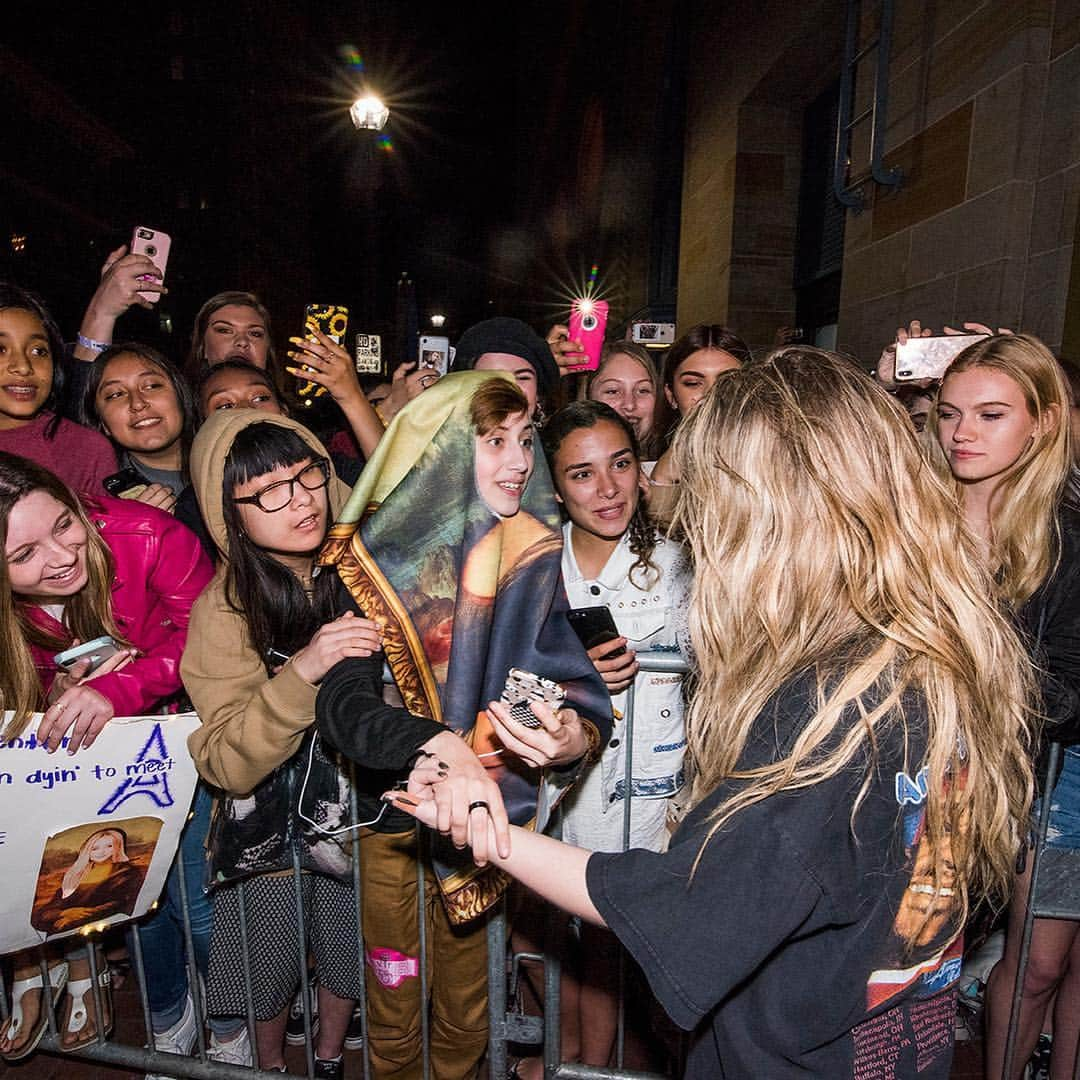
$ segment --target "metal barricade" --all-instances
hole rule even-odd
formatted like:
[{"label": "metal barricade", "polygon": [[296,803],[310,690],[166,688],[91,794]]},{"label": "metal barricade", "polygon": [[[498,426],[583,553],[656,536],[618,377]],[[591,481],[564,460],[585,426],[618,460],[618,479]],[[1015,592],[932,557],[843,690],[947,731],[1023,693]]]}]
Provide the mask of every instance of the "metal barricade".
[{"label": "metal barricade", "polygon": [[[54,998],[48,980],[48,954],[44,946],[39,950],[47,1028],[38,1050],[164,1076],[200,1080],[249,1080],[253,1078],[314,1077],[315,1057],[301,867],[298,854],[294,854],[292,876],[304,1025],[304,1072],[284,1074],[259,1068],[245,886],[239,883],[239,931],[244,962],[245,1018],[253,1055],[253,1068],[210,1060],[204,1028],[205,998],[195,959],[195,947],[184,875],[179,873],[182,931],[189,986],[196,1010],[197,1034],[193,1056],[184,1057],[155,1050],[149,998],[147,964],[138,932],[128,934],[130,956],[137,985],[143,1032],[142,1046],[125,1044],[105,1036],[101,1022],[105,995],[99,984],[99,952],[95,934],[68,940],[87,945],[92,989],[91,1017],[95,1019],[96,1041],[73,1052],[63,1050],[55,1014],[60,994]],[[487,921],[489,1040],[487,1058],[488,1074],[495,1079],[508,1075],[508,1043],[543,1042],[546,1076],[632,1080],[656,1075],[622,1069],[625,1030],[621,989],[617,1046],[618,1068],[606,1070],[559,1061],[560,958],[552,952],[543,957],[545,993],[544,1017],[529,1017],[507,1009],[508,931],[504,902],[499,904]],[[359,831],[351,833],[352,882],[355,895],[356,961],[361,972],[366,972],[362,909],[361,850]],[[421,1000],[429,1001],[423,848],[420,843],[417,856]],[[629,687],[623,739],[627,739],[623,836],[625,848],[629,842],[632,787],[634,690]],[[640,654],[641,671],[686,673],[686,664],[676,655]],[[365,980],[361,978],[358,1005],[363,1034],[362,1076],[370,1078]],[[431,1076],[428,1009],[420,1010],[423,1076]],[[9,1021],[8,990],[0,977],[0,1025]],[[353,824],[360,820],[354,784],[349,807]],[[114,1022],[118,1004],[114,998],[112,1007]]]}]

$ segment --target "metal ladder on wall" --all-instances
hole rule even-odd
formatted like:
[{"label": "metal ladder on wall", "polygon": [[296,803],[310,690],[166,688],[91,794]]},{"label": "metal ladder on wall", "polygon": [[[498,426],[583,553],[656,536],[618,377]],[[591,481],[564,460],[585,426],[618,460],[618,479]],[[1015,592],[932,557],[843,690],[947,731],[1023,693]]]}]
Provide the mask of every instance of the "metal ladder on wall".
[{"label": "metal ladder on wall", "polygon": [[[859,212],[867,206],[862,186],[869,181],[886,188],[897,188],[904,176],[899,168],[886,169],[883,161],[889,85],[889,69],[895,0],[879,0],[877,33],[863,44],[859,44],[859,30],[863,5],[861,0],[848,0],[845,43],[840,89],[833,181],[834,196],[845,206]],[[869,169],[857,168],[852,181],[852,149],[854,132],[866,123],[870,123],[870,146]],[[872,99],[854,115],[858,73],[862,65],[871,60],[875,63]]]}]

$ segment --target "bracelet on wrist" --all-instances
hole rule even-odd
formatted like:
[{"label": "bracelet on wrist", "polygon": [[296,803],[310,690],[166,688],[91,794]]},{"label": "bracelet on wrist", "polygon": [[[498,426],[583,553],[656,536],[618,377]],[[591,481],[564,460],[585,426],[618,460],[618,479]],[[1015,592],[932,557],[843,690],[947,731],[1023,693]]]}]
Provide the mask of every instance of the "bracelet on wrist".
[{"label": "bracelet on wrist", "polygon": [[85,336],[81,332],[77,334],[77,344],[82,348],[99,353],[110,347],[112,342],[102,342],[96,341]]},{"label": "bracelet on wrist", "polygon": [[582,718],[580,722],[588,744],[583,756],[587,765],[593,764],[599,760],[602,755],[603,750],[601,746],[600,734],[598,728],[591,722]]}]

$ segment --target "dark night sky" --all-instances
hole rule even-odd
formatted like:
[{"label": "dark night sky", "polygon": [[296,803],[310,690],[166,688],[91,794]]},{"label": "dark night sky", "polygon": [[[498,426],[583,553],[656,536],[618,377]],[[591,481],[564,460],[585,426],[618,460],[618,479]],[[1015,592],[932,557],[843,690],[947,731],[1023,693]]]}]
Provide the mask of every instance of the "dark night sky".
[{"label": "dark night sky", "polygon": [[[42,292],[72,337],[106,252],[128,240],[136,223],[172,234],[167,297],[154,313],[132,312],[118,331],[183,354],[194,314],[205,298],[223,289],[252,288],[268,303],[279,343],[298,328],[306,302],[348,304],[352,331],[390,332],[403,270],[413,280],[420,322],[441,309],[452,340],[471,322],[491,314],[515,314],[541,328],[564,319],[593,262],[621,272],[657,252],[649,302],[672,303],[677,256],[681,150],[678,80],[680,39],[667,5],[629,0],[475,0],[462,4],[374,1],[351,4],[181,2],[57,5],[47,12],[26,0],[8,0],[0,32],[0,101],[6,128],[0,143],[0,238],[26,235],[24,251],[0,244],[0,274]],[[347,123],[347,107],[364,79],[388,101],[391,153]],[[341,47],[353,45],[365,61],[363,77],[341,60]],[[643,270],[623,305],[622,318],[641,305]]]},{"label": "dark night sky", "polygon": [[[104,251],[128,238],[135,217],[174,234],[169,284],[201,295],[171,298],[180,322],[212,290],[249,285],[232,276],[258,257],[241,253],[264,242],[274,247],[275,299],[298,311],[308,300],[343,300],[366,317],[392,318],[397,274],[408,269],[416,283],[422,312],[442,306],[457,326],[482,313],[488,298],[487,252],[515,209],[517,54],[522,37],[513,5],[478,2],[466,4],[254,5],[157,4],[58,5],[43,18],[40,6],[19,1],[6,5],[3,44],[44,79],[67,93],[80,112],[110,128],[134,153],[93,193],[80,188],[80,159],[58,147],[48,125],[27,120],[17,155],[9,141],[3,162],[30,185],[18,186],[22,216],[10,226],[33,237],[52,224],[49,206],[32,193],[42,186],[91,211],[105,228],[86,227],[92,246],[71,235],[72,281],[64,282],[29,258],[22,268],[69,321],[77,304],[70,292],[89,293]],[[341,46],[354,45],[364,59],[364,76],[391,105],[390,153],[372,147],[373,137],[348,125],[346,107],[359,77],[338,55]],[[45,181],[26,160],[41,152],[50,160]],[[293,274],[312,293],[292,296],[282,282]],[[209,211],[198,221],[176,209],[206,202]],[[362,295],[374,287],[373,305]]]}]

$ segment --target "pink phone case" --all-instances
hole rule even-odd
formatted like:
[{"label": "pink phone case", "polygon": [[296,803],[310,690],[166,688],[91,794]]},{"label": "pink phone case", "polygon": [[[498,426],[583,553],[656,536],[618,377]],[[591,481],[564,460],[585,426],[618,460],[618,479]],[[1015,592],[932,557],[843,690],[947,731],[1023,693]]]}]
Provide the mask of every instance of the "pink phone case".
[{"label": "pink phone case", "polygon": [[[171,237],[166,233],[141,226],[135,226],[130,247],[131,254],[145,254],[161,272],[161,280],[163,284],[171,243]],[[149,302],[156,303],[160,298],[159,294],[139,291],[138,295]]]},{"label": "pink phone case", "polygon": [[600,300],[574,300],[569,323],[569,340],[580,342],[586,355],[586,361],[568,368],[570,372],[585,371],[594,371],[598,368],[605,335],[609,309],[608,302]]}]

